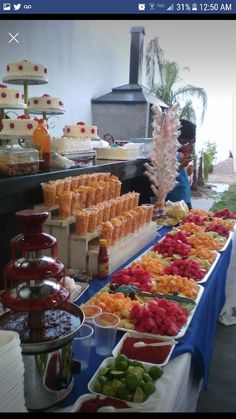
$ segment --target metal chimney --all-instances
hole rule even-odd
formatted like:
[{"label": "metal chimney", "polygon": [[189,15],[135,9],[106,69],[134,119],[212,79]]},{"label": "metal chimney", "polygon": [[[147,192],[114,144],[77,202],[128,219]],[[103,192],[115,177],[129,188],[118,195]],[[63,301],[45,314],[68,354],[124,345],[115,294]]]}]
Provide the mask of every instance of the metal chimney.
[{"label": "metal chimney", "polygon": [[135,26],[130,29],[131,36],[130,55],[130,66],[129,83],[132,84],[141,84],[142,80],[142,74],[143,52],[143,45],[144,41],[145,31],[144,27],[140,26]]},{"label": "metal chimney", "polygon": [[152,126],[152,115],[151,108],[152,104],[158,104],[163,110],[169,107],[148,88],[142,86],[142,67],[145,30],[143,26],[137,26],[130,29],[131,36],[130,53],[130,68],[129,83],[124,85],[112,88],[111,92],[105,94],[91,100],[92,106],[92,120],[93,124],[98,126],[100,138],[109,133],[117,140],[123,139],[128,140],[135,138],[151,137],[153,129]]}]

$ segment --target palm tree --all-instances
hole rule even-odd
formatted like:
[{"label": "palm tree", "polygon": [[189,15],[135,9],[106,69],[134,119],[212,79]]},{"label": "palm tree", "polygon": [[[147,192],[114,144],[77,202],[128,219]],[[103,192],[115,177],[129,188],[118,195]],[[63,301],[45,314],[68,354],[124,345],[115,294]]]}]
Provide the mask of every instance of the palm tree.
[{"label": "palm tree", "polygon": [[198,175],[197,182],[198,186],[203,187],[205,186],[204,175],[204,154],[203,149],[200,153],[199,162],[198,171]]},{"label": "palm tree", "polygon": [[195,152],[194,151],[193,162],[193,174],[191,188],[192,191],[198,191],[198,184],[197,179],[198,181],[197,174],[197,156]]},{"label": "palm tree", "polygon": [[204,89],[199,87],[193,86],[189,84],[183,87],[175,89],[175,84],[181,80],[180,75],[180,71],[190,69],[187,67],[181,69],[175,61],[169,61],[165,59],[163,50],[159,44],[159,38],[156,37],[150,41],[146,49],[146,73],[149,86],[156,94],[156,96],[163,100],[169,107],[180,100],[185,101],[185,105],[182,108],[180,118],[186,119],[194,123],[196,122],[196,116],[191,98],[196,97],[202,101],[202,109],[201,120],[203,121],[205,112],[207,105],[207,95]]}]

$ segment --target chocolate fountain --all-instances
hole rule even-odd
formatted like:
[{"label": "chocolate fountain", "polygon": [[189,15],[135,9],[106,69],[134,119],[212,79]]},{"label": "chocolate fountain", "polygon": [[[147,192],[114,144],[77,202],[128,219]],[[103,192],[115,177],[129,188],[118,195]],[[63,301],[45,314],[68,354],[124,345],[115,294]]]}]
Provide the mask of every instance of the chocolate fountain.
[{"label": "chocolate fountain", "polygon": [[64,399],[70,392],[73,386],[73,379],[71,371],[71,360],[72,356],[71,343],[73,337],[84,321],[84,314],[80,308],[69,302],[70,292],[64,285],[64,266],[57,258],[57,239],[48,234],[42,232],[42,225],[49,215],[47,211],[26,210],[15,213],[17,218],[23,225],[23,233],[16,236],[10,242],[13,258],[6,266],[4,270],[4,290],[1,296],[1,301],[6,311],[0,318],[0,329],[13,330],[19,332],[25,369],[25,395],[26,405],[29,410],[45,409]]}]

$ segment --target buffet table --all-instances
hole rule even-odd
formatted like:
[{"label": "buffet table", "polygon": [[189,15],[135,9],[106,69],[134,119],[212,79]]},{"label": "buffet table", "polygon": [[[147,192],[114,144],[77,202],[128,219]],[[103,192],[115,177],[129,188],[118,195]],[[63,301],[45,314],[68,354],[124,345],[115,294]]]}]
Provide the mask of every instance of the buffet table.
[{"label": "buffet table", "polygon": [[[223,251],[213,271],[206,282],[202,284],[204,287],[204,291],[195,312],[191,322],[184,336],[180,339],[173,352],[170,361],[164,368],[164,374],[158,383],[158,392],[151,395],[147,401],[139,405],[138,411],[150,412],[157,411],[162,412],[195,411],[198,398],[202,383],[207,387],[208,377],[210,365],[214,344],[214,340],[217,323],[220,313],[225,301],[225,294],[227,271],[230,261],[232,246],[232,239],[228,245],[225,251]],[[87,385],[90,379],[101,363],[104,358],[96,354],[94,347],[91,347],[90,363],[88,368],[80,374],[75,375],[74,387],[70,395],[66,398],[60,406],[63,407],[70,405],[76,401],[80,395],[88,393]],[[104,286],[110,279],[106,281],[93,280],[85,294],[77,301],[77,305],[83,303],[92,297],[94,293]],[[120,339],[124,332],[118,330],[116,344]],[[159,232],[162,237],[170,228],[163,228]],[[145,248],[126,263],[126,264],[143,253]],[[147,247],[154,244],[152,241]]]}]

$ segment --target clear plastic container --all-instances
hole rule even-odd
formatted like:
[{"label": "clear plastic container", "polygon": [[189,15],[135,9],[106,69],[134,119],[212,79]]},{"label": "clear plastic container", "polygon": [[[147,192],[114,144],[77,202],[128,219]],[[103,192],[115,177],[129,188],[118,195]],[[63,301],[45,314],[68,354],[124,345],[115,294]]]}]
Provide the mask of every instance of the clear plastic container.
[{"label": "clear plastic container", "polygon": [[24,149],[4,148],[0,148],[0,175],[5,176],[11,176],[24,175],[28,174],[37,173],[39,169],[39,160],[38,151],[35,149],[26,148]]},{"label": "clear plastic container", "polygon": [[149,155],[153,150],[153,144],[154,146],[153,138],[151,137],[149,138],[140,138],[130,139],[129,142],[136,143],[140,144],[139,152],[141,157],[145,158],[149,156]]}]

